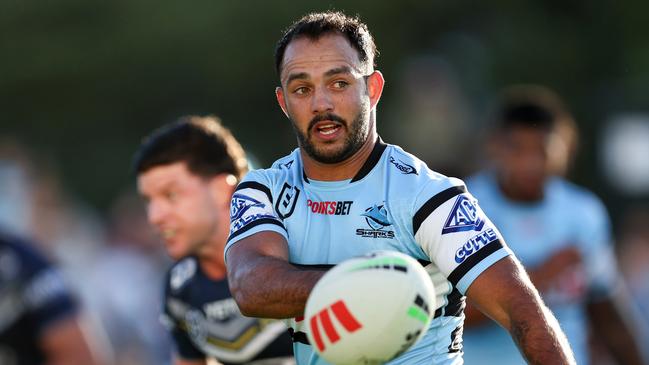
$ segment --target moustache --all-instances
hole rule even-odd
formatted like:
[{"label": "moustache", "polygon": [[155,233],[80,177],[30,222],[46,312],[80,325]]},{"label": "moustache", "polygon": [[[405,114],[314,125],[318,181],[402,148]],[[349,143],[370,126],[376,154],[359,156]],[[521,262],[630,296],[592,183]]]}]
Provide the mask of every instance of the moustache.
[{"label": "moustache", "polygon": [[328,120],[339,122],[345,126],[347,126],[347,122],[341,117],[331,113],[326,113],[324,114],[316,115],[310,122],[308,128],[310,131],[315,125],[315,124],[321,121]]}]

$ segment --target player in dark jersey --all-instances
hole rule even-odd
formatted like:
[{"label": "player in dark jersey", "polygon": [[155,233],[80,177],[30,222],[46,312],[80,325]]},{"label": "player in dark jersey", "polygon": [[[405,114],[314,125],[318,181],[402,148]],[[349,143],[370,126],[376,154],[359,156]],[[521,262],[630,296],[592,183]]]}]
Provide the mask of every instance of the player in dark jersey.
[{"label": "player in dark jersey", "polygon": [[[313,266],[302,268],[293,264],[316,265],[333,264],[378,248],[399,251],[431,263],[431,272],[454,305],[441,310],[424,339],[417,345],[390,363],[402,365],[427,364],[462,364],[461,340],[464,296],[477,303],[482,310],[508,330],[528,360],[535,364],[575,364],[569,346],[555,319],[542,302],[524,271],[461,182],[432,172],[420,160],[380,141],[376,127],[376,108],[383,90],[384,78],[374,67],[375,45],[366,25],[339,12],[309,14],[290,26],[276,48],[276,63],[280,84],[276,89],[277,100],[296,132],[299,149],[269,169],[255,171],[246,177],[233,197],[230,240],[226,249],[230,287],[243,313],[262,317],[293,318],[298,331],[309,293],[324,273]],[[325,364],[303,338],[296,338],[296,356],[299,364]],[[342,207],[339,215],[322,215],[319,209],[308,212],[309,202]],[[445,324],[455,320],[457,330],[449,333]],[[365,225],[367,213],[380,220]],[[342,211],[346,201],[353,201],[349,210]]]},{"label": "player in dark jersey", "polygon": [[83,325],[80,314],[79,304],[58,271],[29,243],[24,240],[0,231],[0,365],[35,365],[48,364],[85,365],[100,364],[96,354],[91,350],[90,341],[82,329]]},{"label": "player in dark jersey", "polygon": [[209,357],[226,364],[252,364],[258,360],[268,364],[292,364],[292,344],[284,323],[242,316],[228,289],[223,253],[229,230],[230,199],[236,185],[247,169],[247,161],[243,149],[227,129],[214,117],[186,117],[177,122],[159,128],[144,140],[134,160],[139,192],[147,201],[147,213],[149,221],[163,237],[168,254],[178,262],[171,268],[166,281],[163,321],[171,331],[177,348],[177,365],[204,364]]}]

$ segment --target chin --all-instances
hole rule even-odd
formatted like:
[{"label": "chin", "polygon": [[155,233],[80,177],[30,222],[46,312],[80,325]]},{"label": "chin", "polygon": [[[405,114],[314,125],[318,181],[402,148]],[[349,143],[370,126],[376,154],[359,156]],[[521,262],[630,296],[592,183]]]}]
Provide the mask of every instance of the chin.
[{"label": "chin", "polygon": [[191,254],[188,250],[181,249],[183,248],[181,247],[175,247],[180,245],[177,244],[173,245],[168,244],[167,247],[167,254],[174,260],[179,260]]}]

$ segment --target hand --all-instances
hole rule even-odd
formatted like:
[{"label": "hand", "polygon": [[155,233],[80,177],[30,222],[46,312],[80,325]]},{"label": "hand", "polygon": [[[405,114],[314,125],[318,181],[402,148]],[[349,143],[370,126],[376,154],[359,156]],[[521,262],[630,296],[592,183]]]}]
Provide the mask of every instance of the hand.
[{"label": "hand", "polygon": [[576,247],[572,246],[573,247],[567,247],[558,251],[551,256],[537,268],[529,270],[530,278],[539,291],[543,292],[549,289],[556,283],[561,280],[561,278],[568,270],[573,270],[581,265],[582,261],[581,253],[579,251]]}]

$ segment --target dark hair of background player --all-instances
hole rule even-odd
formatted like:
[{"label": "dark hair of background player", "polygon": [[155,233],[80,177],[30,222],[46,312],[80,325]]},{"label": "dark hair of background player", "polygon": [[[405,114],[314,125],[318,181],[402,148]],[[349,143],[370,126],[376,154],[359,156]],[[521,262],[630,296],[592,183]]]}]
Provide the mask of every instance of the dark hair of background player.
[{"label": "dark hair of background player", "polygon": [[154,167],[179,162],[185,162],[190,172],[203,177],[211,177],[223,173],[233,174],[239,181],[248,170],[246,157],[243,149],[233,136],[229,130],[222,125],[219,119],[213,116],[202,117],[196,116],[186,116],[174,123],[160,127],[145,138],[134,157],[133,168],[136,174],[140,174]]}]

